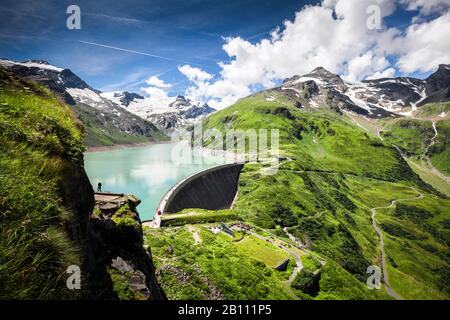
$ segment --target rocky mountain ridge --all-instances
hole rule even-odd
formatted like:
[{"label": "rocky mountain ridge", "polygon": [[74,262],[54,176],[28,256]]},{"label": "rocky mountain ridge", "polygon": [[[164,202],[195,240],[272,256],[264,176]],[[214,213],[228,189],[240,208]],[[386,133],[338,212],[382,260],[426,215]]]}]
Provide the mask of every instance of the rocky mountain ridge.
[{"label": "rocky mountain ridge", "polygon": [[[21,62],[17,62],[9,60],[0,60],[0,65],[23,79],[37,82],[43,84],[53,92],[63,101],[71,106],[85,126],[88,133],[86,142],[89,147],[93,147],[105,145],[120,144],[149,141],[158,141],[165,136],[150,122],[139,117],[123,108],[122,106],[112,101],[101,96],[101,92],[93,88],[71,71],[72,70],[59,68],[51,65],[48,62],[40,60],[29,60]],[[128,94],[121,98],[126,102],[141,97],[135,94]]]},{"label": "rocky mountain ridge", "polygon": [[284,80],[278,90],[298,101],[299,106],[311,108],[317,108],[322,105],[327,105],[340,111],[357,113],[371,118],[409,116],[416,110],[428,102],[444,102],[450,100],[450,65],[441,64],[436,71],[424,80],[408,77],[385,78],[369,80],[364,80],[359,83],[352,83],[344,81],[341,77],[321,67],[316,68],[309,73],[301,76],[295,76]]},{"label": "rocky mountain ridge", "polygon": [[155,124],[160,130],[168,134],[183,127],[190,125],[211,113],[217,111],[206,104],[200,105],[181,95],[178,95],[172,102],[167,105],[155,105],[147,98],[145,98],[134,93],[133,94],[125,91],[121,92],[104,93],[101,95],[136,115]]}]

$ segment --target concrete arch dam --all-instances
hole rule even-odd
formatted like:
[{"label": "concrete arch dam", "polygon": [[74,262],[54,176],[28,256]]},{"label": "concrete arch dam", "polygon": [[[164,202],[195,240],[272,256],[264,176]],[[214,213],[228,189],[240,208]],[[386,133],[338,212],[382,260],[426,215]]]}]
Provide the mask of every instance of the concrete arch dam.
[{"label": "concrete arch dam", "polygon": [[169,213],[175,213],[187,208],[196,208],[212,210],[217,210],[229,208],[234,200],[238,187],[239,177],[244,164],[228,164],[208,169],[188,177],[172,188],[164,198],[160,206],[164,214]]}]

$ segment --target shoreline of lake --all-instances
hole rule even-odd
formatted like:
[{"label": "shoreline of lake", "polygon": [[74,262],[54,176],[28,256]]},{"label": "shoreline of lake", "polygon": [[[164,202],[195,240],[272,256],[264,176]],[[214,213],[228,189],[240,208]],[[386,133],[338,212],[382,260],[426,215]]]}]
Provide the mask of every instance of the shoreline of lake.
[{"label": "shoreline of lake", "polygon": [[[183,148],[188,155],[202,151],[185,144],[178,147],[176,142],[161,143],[131,144],[123,146],[117,146],[102,148],[94,148],[95,152],[89,151],[85,153],[85,168],[90,181],[94,188],[101,181],[105,192],[116,192],[135,195],[142,200],[141,204],[138,209],[142,220],[151,220],[159,204],[167,192],[180,181],[193,174],[215,166],[223,164],[223,156],[203,150],[199,158],[200,162],[192,161],[184,162],[179,156],[183,155]],[[188,156],[188,160],[195,159]]]},{"label": "shoreline of lake", "polygon": [[156,141],[158,142],[153,141],[150,141],[146,142],[139,142],[123,144],[117,144],[109,146],[88,147],[86,147],[86,151],[84,152],[100,152],[118,150],[126,149],[131,148],[147,146],[151,145],[160,144],[174,143],[175,142],[167,141]]}]

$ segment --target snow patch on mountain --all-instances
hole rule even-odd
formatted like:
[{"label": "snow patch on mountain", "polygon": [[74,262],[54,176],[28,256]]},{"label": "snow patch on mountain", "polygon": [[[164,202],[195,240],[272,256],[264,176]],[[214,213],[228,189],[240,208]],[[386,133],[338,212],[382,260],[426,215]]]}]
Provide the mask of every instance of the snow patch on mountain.
[{"label": "snow patch on mountain", "polygon": [[[150,121],[165,132],[168,132],[179,129],[185,126],[192,124],[196,121],[215,111],[215,110],[206,104],[202,105],[193,102],[189,99],[183,96],[177,96],[175,100],[166,105],[162,104],[157,104],[150,98],[141,97],[138,95],[125,92],[108,92],[100,94],[103,98],[108,99],[130,112],[146,120]],[[123,97],[127,95],[134,98],[124,103]]]},{"label": "snow patch on mountain", "polygon": [[10,66],[17,65],[24,66],[30,68],[37,68],[45,70],[49,70],[57,72],[60,72],[65,69],[63,69],[49,64],[48,62],[40,60],[28,60],[21,62],[17,62],[10,60],[5,59],[3,60],[4,59],[0,60],[0,65],[5,66]]},{"label": "snow patch on mountain", "polygon": [[[0,64],[4,67],[24,79],[41,83],[72,107],[76,114],[80,116],[81,121],[88,120],[84,124],[95,129],[102,138],[97,137],[97,133],[93,134],[89,130],[87,140],[94,145],[103,143],[103,139],[107,139],[114,143],[121,143],[125,140],[114,138],[118,134],[125,133],[135,137],[144,137],[150,140],[158,139],[163,136],[155,125],[127,111],[117,104],[112,101],[101,96],[99,91],[91,87],[69,69],[64,69],[53,66],[45,61],[37,60],[30,60],[22,62],[17,62],[7,59],[2,59]],[[127,99],[138,98],[139,95],[129,94],[121,97]],[[130,137],[130,141],[134,141],[134,138]]]},{"label": "snow patch on mountain", "polygon": [[306,103],[307,107],[315,108],[319,105],[333,105],[334,109],[346,110],[370,117],[380,117],[400,115],[411,116],[421,105],[432,102],[442,102],[450,100],[450,65],[440,65],[437,71],[424,80],[408,77],[385,78],[366,80],[356,83],[347,82],[337,75],[321,67],[316,68],[308,74],[294,76],[284,80],[281,86],[277,89],[299,102],[302,106]]},{"label": "snow patch on mountain", "polygon": [[92,90],[88,88],[83,89],[73,88],[67,88],[66,91],[74,98],[77,103],[81,103],[89,105],[100,109],[105,107],[105,105],[104,101],[100,95]]},{"label": "snow patch on mountain", "polygon": [[366,110],[370,113],[372,113],[372,110],[370,106],[368,106],[367,102],[362,99],[358,98],[358,94],[361,93],[361,88],[356,86],[349,86],[347,91],[346,93],[350,100],[358,106]]},{"label": "snow patch on mountain", "polygon": [[316,77],[308,76],[302,76],[296,80],[292,81],[292,84],[296,84],[309,81],[314,81],[318,84],[322,85],[326,85],[327,83]]}]

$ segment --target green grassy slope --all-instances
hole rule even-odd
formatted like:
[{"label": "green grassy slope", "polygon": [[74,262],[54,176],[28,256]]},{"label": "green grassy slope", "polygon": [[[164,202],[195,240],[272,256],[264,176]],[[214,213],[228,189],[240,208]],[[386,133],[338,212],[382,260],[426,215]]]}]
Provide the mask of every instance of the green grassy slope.
[{"label": "green grassy slope", "polygon": [[[153,256],[157,270],[158,280],[169,299],[300,299],[389,299],[383,291],[374,291],[368,289],[352,275],[337,264],[330,260],[320,267],[320,271],[317,277],[320,290],[320,295],[304,293],[299,285],[300,279],[295,279],[292,285],[287,282],[294,269],[295,260],[276,245],[244,233],[237,233],[234,238],[223,233],[215,235],[206,228],[215,224],[201,224],[194,226],[202,242],[196,243],[188,226],[182,227],[145,230],[147,242],[151,247]],[[286,259],[290,260],[286,271],[277,271],[273,268]],[[305,269],[296,278],[302,278],[303,273],[309,273],[308,265],[303,258]],[[290,246],[292,251],[305,255],[305,253]]]},{"label": "green grassy slope", "polygon": [[436,143],[429,148],[428,154],[434,167],[438,169],[448,175],[450,175],[450,120],[443,121],[436,122],[436,129],[438,133],[436,139]]},{"label": "green grassy slope", "polygon": [[370,290],[362,283],[357,280],[334,261],[330,260],[323,266],[317,266],[310,268],[305,267],[297,276],[293,282],[292,286],[299,297],[303,299],[328,300],[367,300],[365,299],[376,300],[380,299],[385,300],[391,299],[383,290]]},{"label": "green grassy slope", "polygon": [[258,260],[264,263],[266,266],[274,268],[284,261],[286,259],[291,258],[288,254],[275,246],[269,244],[262,240],[250,235],[239,241],[236,245],[237,249],[242,251],[245,255],[253,257]]},{"label": "green grassy slope", "polygon": [[389,267],[393,275],[392,287],[405,298],[416,299],[448,299],[450,292],[449,278],[450,274],[448,266],[449,262],[448,247],[450,243],[449,215],[450,201],[446,199],[440,199],[430,195],[425,195],[424,199],[403,202],[398,204],[393,208],[381,210],[378,219],[385,234],[386,252],[389,257]]},{"label": "green grassy slope", "polygon": [[70,209],[62,207],[61,192],[62,180],[67,178],[63,173],[74,164],[81,167],[83,147],[83,136],[80,124],[75,121],[72,111],[66,106],[62,104],[47,90],[38,85],[21,81],[0,68],[0,213],[1,217],[0,230],[0,298],[28,299],[33,298],[76,298],[78,293],[65,289],[65,271],[68,266],[74,264],[80,265],[77,247],[68,237],[64,227],[72,217]]},{"label": "green grassy slope", "polygon": [[[282,154],[295,159],[291,164],[291,168],[301,170],[318,170],[357,174],[391,181],[401,179],[418,179],[393,147],[386,146],[360,128],[353,125],[350,120],[328,110],[306,111],[295,107],[293,102],[286,97],[276,92],[269,91],[257,94],[241,100],[234,105],[210,116],[203,122],[204,130],[215,128],[222,131],[226,129],[280,129],[280,147]],[[267,101],[265,97],[269,95],[278,98],[274,101]]]},{"label": "green grassy slope", "polygon": [[236,248],[234,242],[226,235],[215,236],[208,230],[198,227],[202,243],[196,245],[191,233],[185,228],[146,229],[148,243],[151,247],[159,282],[169,299],[208,299],[217,298],[217,292],[222,298],[231,299],[288,299],[292,298],[289,293],[282,285],[282,275],[251,256]]},{"label": "green grassy slope", "polygon": [[[445,174],[450,174],[450,121],[447,114],[450,107],[450,103],[443,103],[439,104],[431,104],[421,107],[416,113],[414,118],[404,118],[381,120],[379,122],[383,127],[381,135],[386,143],[394,144],[401,148],[407,156],[413,157],[415,160],[419,160],[424,154],[429,157],[433,166]],[[432,126],[434,121],[438,134],[434,140],[435,132]]]},{"label": "green grassy slope", "polygon": [[[296,108],[290,100],[276,92],[260,93],[241,100],[234,105],[210,116],[204,122],[204,130],[215,128],[223,131],[227,129],[280,129],[280,152],[294,160],[282,164],[276,175],[265,176],[260,173],[261,165],[246,165],[239,182],[238,199],[234,208],[242,218],[265,228],[287,227],[290,232],[314,250],[326,256],[364,283],[367,278],[366,269],[371,264],[381,264],[378,238],[371,224],[370,211],[372,207],[388,205],[391,200],[414,197],[419,190],[437,209],[441,215],[448,217],[449,213],[445,206],[434,203],[441,201],[437,193],[420,179],[391,145],[392,141],[383,142],[356,126],[348,119],[332,112],[325,105],[313,111],[308,111]],[[398,132],[401,136],[395,143],[408,139],[405,149],[420,153],[424,148],[423,141],[435,135],[430,123],[414,122],[395,126],[404,129]],[[440,233],[430,233],[430,240],[441,243],[440,251],[430,253],[436,260],[439,267],[448,266],[448,260],[441,256],[448,248],[448,244],[440,242]],[[425,278],[412,272],[409,276],[421,285],[437,290],[438,278]],[[391,281],[402,283],[396,287],[408,287],[410,282],[400,278]],[[436,275],[434,266],[426,265],[425,270]],[[422,221],[426,228],[433,228],[432,221]],[[448,296],[444,289],[438,289],[441,298]],[[266,101],[268,95],[276,97],[275,101]],[[431,297],[424,290],[420,298]],[[417,124],[421,139],[417,139]]]},{"label": "green grassy slope", "polygon": [[[420,177],[422,180],[431,185],[440,192],[448,196],[450,195],[450,185],[445,175],[449,176],[450,156],[450,145],[449,141],[450,131],[450,123],[448,111],[450,110],[450,102],[442,103],[429,104],[422,106],[413,112],[413,118],[408,117],[391,119],[381,119],[375,122],[368,123],[364,123],[364,126],[369,129],[376,127],[374,134],[379,131],[384,143],[398,146],[402,151],[406,157],[409,165]],[[435,138],[435,131],[432,125],[434,122],[438,133]],[[364,119],[358,118],[359,123],[364,122]]]},{"label": "green grassy slope", "polygon": [[77,115],[84,125],[86,131],[85,144],[89,147],[111,146],[119,144],[131,144],[165,141],[169,138],[157,130],[146,136],[144,135],[136,135],[128,134],[117,129],[110,123],[101,120],[101,111],[87,105],[79,104],[73,108]]},{"label": "green grassy slope", "polygon": [[441,119],[443,115],[448,117],[448,113],[450,110],[450,102],[444,102],[442,103],[431,103],[420,107],[413,113],[414,117],[420,118],[424,118],[426,119],[440,117]]},{"label": "green grassy slope", "polygon": [[396,145],[405,151],[413,155],[419,155],[423,154],[427,146],[435,133],[432,127],[432,122],[417,119],[407,118],[399,118],[395,119],[389,119],[383,122],[384,128],[381,134],[384,140],[388,143],[394,144]]},{"label": "green grassy slope", "polygon": [[431,185],[438,191],[444,194],[448,197],[450,197],[450,184],[444,179],[446,178],[440,175],[434,170],[430,166],[430,164],[422,159],[408,158],[408,162],[413,170],[420,176],[422,180]]}]

